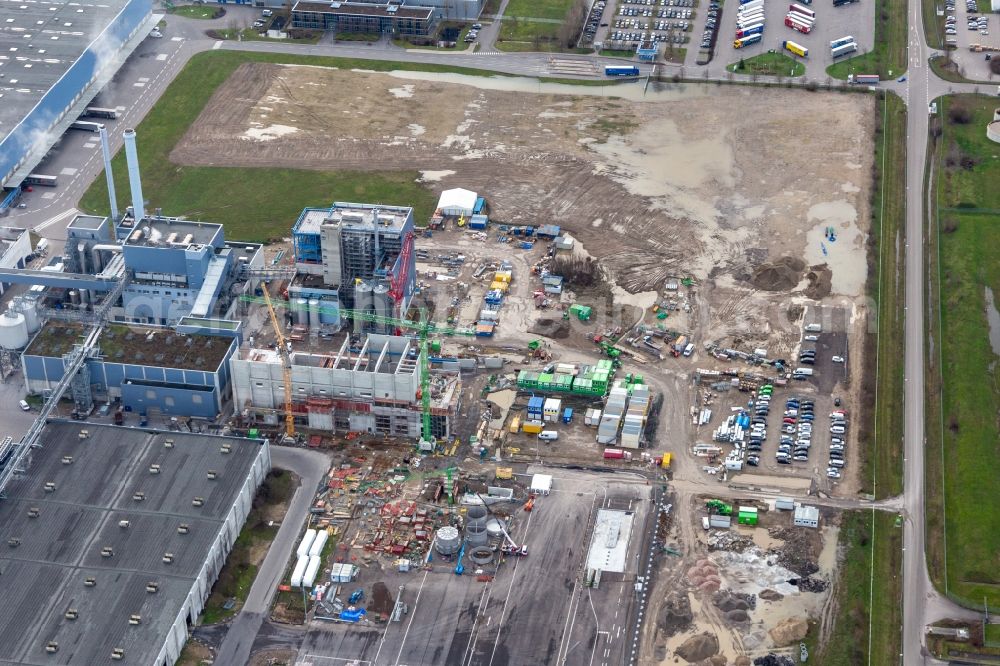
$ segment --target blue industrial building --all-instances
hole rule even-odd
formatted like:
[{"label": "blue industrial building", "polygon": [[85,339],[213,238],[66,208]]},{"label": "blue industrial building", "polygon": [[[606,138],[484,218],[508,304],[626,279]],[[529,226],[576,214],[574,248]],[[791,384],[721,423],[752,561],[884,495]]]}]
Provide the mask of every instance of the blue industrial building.
[{"label": "blue industrial building", "polygon": [[[230,397],[229,361],[238,348],[242,338],[242,323],[187,318],[176,329],[114,325],[106,327],[85,367],[93,400],[112,404],[119,401],[125,410],[145,415],[152,413],[213,419],[222,412],[224,404]],[[29,393],[42,394],[54,387],[64,374],[65,357],[82,339],[85,329],[79,325],[61,322],[50,322],[33,339],[21,357],[26,386]]]},{"label": "blue industrial building", "polygon": [[[0,62],[0,74],[3,78],[3,97],[0,103],[0,186],[15,191],[33,171],[61,135],[83,111],[155,25],[151,0],[105,0],[100,3],[80,3],[67,0],[50,0],[44,3],[4,2],[2,14],[5,20],[0,36],[0,49],[7,57]],[[0,196],[0,208],[13,202],[13,197]]]},{"label": "blue industrial building", "polygon": [[[401,318],[406,315],[415,287],[414,221],[412,208],[406,207],[337,202],[327,209],[307,208],[302,212],[292,229],[296,267],[299,277],[289,288],[289,296],[320,300],[323,311],[328,313],[334,308],[333,299],[345,307],[388,318]],[[393,326],[372,323],[354,318],[356,332],[392,333]]]}]

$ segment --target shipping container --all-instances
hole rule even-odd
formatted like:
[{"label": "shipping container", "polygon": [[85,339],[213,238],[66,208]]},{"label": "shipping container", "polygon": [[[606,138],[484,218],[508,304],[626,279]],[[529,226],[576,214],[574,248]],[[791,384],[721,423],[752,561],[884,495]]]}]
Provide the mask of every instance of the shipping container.
[{"label": "shipping container", "polygon": [[523,423],[522,430],[526,433],[533,434],[537,434],[542,432],[544,428],[544,422],[537,420],[530,420]]},{"label": "shipping container", "polygon": [[782,43],[783,48],[789,52],[804,58],[808,57],[808,48],[789,40]]}]

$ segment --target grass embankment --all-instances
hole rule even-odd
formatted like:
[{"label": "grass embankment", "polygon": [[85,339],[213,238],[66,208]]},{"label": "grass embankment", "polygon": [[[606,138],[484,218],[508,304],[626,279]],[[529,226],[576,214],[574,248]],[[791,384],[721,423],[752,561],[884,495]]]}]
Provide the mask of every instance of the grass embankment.
[{"label": "grass embankment", "polygon": [[727,71],[739,74],[790,77],[802,76],[805,72],[805,64],[780,52],[768,52],[738,61],[727,66]]},{"label": "grass embankment", "polygon": [[599,50],[599,55],[604,57],[631,58],[635,57],[635,51],[630,49],[614,49],[607,48]]},{"label": "grass embankment", "polygon": [[870,52],[848,59],[835,62],[827,68],[827,74],[832,78],[846,80],[849,74],[877,74],[884,79],[899,77],[905,72],[907,64],[907,0],[875,0],[876,7],[874,48]]},{"label": "grass embankment", "polygon": [[[276,512],[283,514],[282,505],[286,508],[295,490],[296,481],[291,473],[285,470],[272,470],[265,479],[254,500],[253,507],[214,585],[201,617],[203,624],[214,624],[227,619],[237,613],[245,600],[256,576],[257,570],[278,530],[278,526],[268,526],[269,517]],[[229,599],[235,599],[236,603],[228,611],[224,606]]]},{"label": "grass embankment", "polygon": [[280,38],[271,38],[253,28],[229,28],[206,31],[211,38],[229,41],[254,41],[308,44],[316,44],[323,35],[317,31],[297,31],[302,34],[296,37]]},{"label": "grass embankment", "polygon": [[931,168],[934,203],[930,211],[932,225],[928,245],[928,263],[931,280],[927,388],[927,514],[929,571],[936,584],[952,597],[975,608],[987,603],[995,610],[1000,604],[1000,512],[994,499],[1000,460],[998,414],[1000,410],[1000,368],[997,351],[990,345],[1000,334],[1000,317],[990,296],[1000,299],[1000,266],[994,251],[1000,243],[1000,170],[1000,147],[986,138],[983,126],[991,120],[996,101],[988,97],[965,95],[940,99],[939,135],[933,144]]},{"label": "grass embankment", "polygon": [[[433,37],[417,39],[397,38],[392,40],[393,44],[402,48],[411,49],[420,49],[442,51],[459,51],[468,49],[473,45],[464,41],[471,28],[472,23],[442,22]],[[444,35],[448,32],[457,30],[451,41],[446,41],[447,44],[455,44],[452,46],[438,46],[438,43],[444,41]]]},{"label": "grass embankment", "polygon": [[[179,166],[170,162],[168,155],[211,98],[213,92],[244,62],[272,62],[384,71],[403,69],[491,76],[489,71],[430,64],[228,51],[219,50],[195,55],[138,127],[140,161],[143,173],[144,196],[151,202],[147,208],[161,207],[165,213],[226,224],[227,238],[257,241],[286,236],[304,206],[328,206],[333,200],[342,200],[414,206],[416,220],[421,223],[431,216],[436,200],[432,191],[415,182],[419,174],[410,171],[380,172],[325,171],[279,168],[204,167]],[[99,175],[83,196],[79,206],[90,213],[108,214],[106,180]],[[112,160],[120,208],[128,205],[127,172],[123,150]]]},{"label": "grass embankment", "polygon": [[[500,33],[496,43],[497,48],[504,51],[575,51],[572,46],[586,16],[588,5],[582,0],[510,0],[504,12]],[[593,49],[581,49],[587,54]]]},{"label": "grass embankment", "polygon": [[870,272],[867,291],[878,310],[865,333],[865,357],[874,365],[877,359],[876,373],[866,373],[862,381],[863,404],[872,406],[862,410],[860,433],[872,433],[872,438],[862,443],[862,488],[880,498],[891,497],[902,493],[904,367],[901,350],[904,342],[905,232],[906,196],[905,170],[899,167],[906,161],[906,108],[900,97],[886,93],[877,103],[873,189],[871,201],[872,223],[868,249]]},{"label": "grass embankment", "polygon": [[225,15],[225,9],[217,6],[195,5],[176,6],[167,10],[167,13],[188,18],[205,20],[219,18]]},{"label": "grass embankment", "polygon": [[[839,580],[835,589],[837,609],[829,639],[821,653],[809,660],[825,666],[854,666],[870,663],[874,666],[890,666],[898,664],[901,640],[900,631],[902,616],[901,596],[902,580],[902,529],[896,526],[896,515],[877,512],[863,511],[843,512],[839,538],[840,562]],[[873,561],[875,587],[872,595],[872,571]],[[871,647],[871,662],[868,661],[869,643]]]}]

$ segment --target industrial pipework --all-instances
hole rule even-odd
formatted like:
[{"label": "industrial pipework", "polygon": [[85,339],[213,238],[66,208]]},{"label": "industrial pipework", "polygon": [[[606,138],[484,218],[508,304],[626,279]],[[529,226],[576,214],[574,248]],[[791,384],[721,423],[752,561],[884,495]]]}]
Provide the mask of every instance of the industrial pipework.
[{"label": "industrial pipework", "polygon": [[137,223],[145,217],[144,204],[140,175],[136,143],[136,134],[134,129],[126,129],[123,134],[131,193],[134,219]]}]

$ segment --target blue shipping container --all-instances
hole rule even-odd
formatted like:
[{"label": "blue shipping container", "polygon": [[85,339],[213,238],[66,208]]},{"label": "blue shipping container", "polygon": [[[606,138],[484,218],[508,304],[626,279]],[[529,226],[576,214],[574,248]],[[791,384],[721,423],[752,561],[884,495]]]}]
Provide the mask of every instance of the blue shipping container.
[{"label": "blue shipping container", "polygon": [[520,243],[520,249],[529,250],[533,249],[533,242],[525,241]]},{"label": "blue shipping container", "polygon": [[573,409],[568,407],[564,409],[562,417],[562,421],[567,424],[571,422],[573,414]]}]

